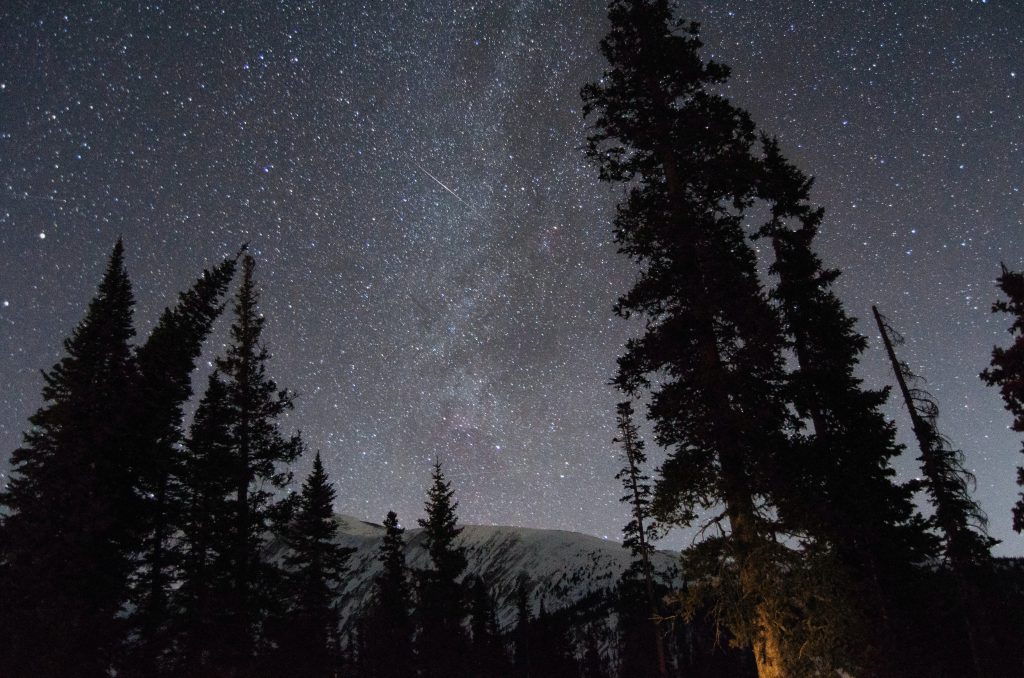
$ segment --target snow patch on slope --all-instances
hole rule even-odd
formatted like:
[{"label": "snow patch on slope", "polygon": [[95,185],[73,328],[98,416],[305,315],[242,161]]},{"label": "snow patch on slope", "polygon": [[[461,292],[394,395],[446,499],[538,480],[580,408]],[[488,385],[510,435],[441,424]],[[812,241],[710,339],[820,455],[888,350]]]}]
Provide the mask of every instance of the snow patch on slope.
[{"label": "snow patch on slope", "polygon": [[[468,565],[464,576],[480,576],[486,581],[496,599],[499,624],[507,628],[515,619],[515,595],[520,575],[526,575],[532,584],[531,603],[535,613],[542,601],[548,611],[574,605],[593,595],[611,592],[631,562],[631,555],[619,543],[569,531],[499,526],[465,525],[459,541],[466,550]],[[339,606],[343,623],[371,601],[374,581],[381,569],[376,555],[385,530],[382,526],[345,515],[338,515],[339,543],[355,550],[349,561],[350,576],[339,596]],[[430,566],[422,528],[406,530],[406,560],[411,569],[426,569]],[[659,551],[653,555],[654,570],[664,578],[681,583],[677,553]]]}]

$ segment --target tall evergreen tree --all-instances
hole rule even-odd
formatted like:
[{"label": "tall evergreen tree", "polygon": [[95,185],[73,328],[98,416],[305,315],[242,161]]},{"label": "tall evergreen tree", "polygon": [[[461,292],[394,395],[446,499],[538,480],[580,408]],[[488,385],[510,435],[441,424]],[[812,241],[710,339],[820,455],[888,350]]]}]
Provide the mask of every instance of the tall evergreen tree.
[{"label": "tall evergreen tree", "polygon": [[123,630],[117,616],[125,600],[134,544],[132,517],[138,507],[131,475],[131,452],[125,403],[137,375],[131,347],[133,297],[124,262],[124,246],[118,239],[99,287],[84,317],[64,344],[65,356],[44,376],[43,405],[32,417],[22,446],[11,455],[11,479],[0,499],[6,510],[0,534],[3,550],[0,616],[0,648],[5,676],[73,675],[106,676]]},{"label": "tall evergreen tree", "polygon": [[221,406],[230,412],[230,450],[233,462],[232,528],[227,546],[231,554],[231,589],[225,610],[227,619],[220,632],[222,671],[237,674],[251,673],[254,658],[264,647],[264,625],[281,597],[282,571],[265,558],[267,539],[272,529],[287,520],[288,499],[278,496],[292,479],[288,466],[302,452],[299,436],[283,437],[276,421],[293,407],[293,395],[287,390],[280,390],[267,373],[269,354],[261,340],[265,320],[257,308],[259,295],[254,281],[255,261],[250,255],[244,255],[242,280],[234,304],[234,321],[230,330],[230,341],[225,356],[217,359],[215,365],[225,384],[225,403]]},{"label": "tall evergreen tree", "polygon": [[404,529],[400,526],[395,512],[389,511],[384,521],[385,533],[378,556],[383,569],[376,579],[374,597],[361,627],[364,635],[363,652],[359,660],[363,675],[381,678],[405,678],[416,674],[413,650],[413,621],[411,615],[412,602],[408,568],[405,559]]},{"label": "tall evergreen tree", "polygon": [[[889,391],[866,389],[854,371],[867,344],[832,289],[840,271],[825,268],[812,247],[825,211],[809,203],[812,180],[783,158],[777,140],[765,136],[759,194],[770,206],[770,218],[756,236],[770,239],[775,258],[771,268],[778,281],[772,293],[781,311],[786,333],[796,358],[796,369],[789,375],[788,398],[811,431],[801,439],[779,490],[781,508],[789,523],[811,538],[818,564],[835,563],[851,583],[843,599],[847,668],[860,667],[880,676],[898,669],[881,666],[899,654],[888,640],[897,640],[901,621],[891,619],[900,607],[895,601],[916,564],[931,556],[933,547],[925,532],[923,520],[913,507],[912,487],[896,483],[891,461],[903,451],[895,439],[895,426],[880,412]],[[824,614],[836,618],[833,610]]]},{"label": "tall evergreen tree", "polygon": [[754,126],[748,115],[714,92],[728,79],[728,68],[701,59],[697,25],[675,21],[667,0],[613,0],[609,4],[610,31],[600,45],[610,65],[601,80],[583,88],[584,111],[594,121],[587,152],[604,180],[628,184],[628,193],[616,216],[616,238],[621,250],[643,266],[638,281],[616,306],[621,316],[640,314],[646,318],[645,335],[628,343],[614,383],[630,396],[649,389],[657,443],[671,448],[656,489],[656,510],[667,522],[689,526],[703,510],[724,509],[720,534],[707,537],[688,553],[688,568],[699,584],[692,591],[707,593],[723,603],[716,608],[739,642],[753,646],[762,678],[785,675],[789,652],[784,634],[786,605],[775,596],[791,554],[775,540],[773,495],[789,447],[790,417],[784,400],[783,341],[780,321],[757,280],[756,257],[742,230],[745,211],[755,197]]},{"label": "tall evergreen tree", "polygon": [[426,517],[417,522],[424,530],[424,540],[432,567],[420,573],[420,592],[417,613],[419,618],[418,653],[423,676],[443,678],[464,673],[468,642],[462,625],[465,615],[464,597],[459,580],[467,564],[464,548],[455,543],[463,528],[458,527],[456,511],[458,507],[450,482],[446,480],[439,460],[432,470],[432,483],[427,492]]},{"label": "tall evergreen tree", "polygon": [[655,667],[662,678],[668,675],[664,644],[657,620],[660,615],[656,599],[650,558],[653,550],[652,542],[656,535],[656,526],[650,518],[651,490],[648,477],[643,470],[647,460],[643,441],[633,420],[633,408],[631,402],[623,401],[617,407],[617,424],[620,435],[614,440],[622,446],[625,464],[615,477],[622,482],[625,493],[619,500],[630,505],[631,519],[623,530],[624,539],[623,546],[631,550],[635,566],[639,565],[647,607],[647,619],[645,625],[649,627],[651,640],[654,646]]},{"label": "tall evergreen tree", "polygon": [[223,307],[221,302],[236,268],[236,258],[228,258],[212,269],[205,271],[189,290],[180,294],[176,305],[165,310],[146,341],[137,351],[138,373],[133,395],[126,404],[133,411],[134,453],[133,463],[138,495],[144,500],[138,514],[140,536],[143,540],[132,598],[133,610],[131,617],[134,640],[128,663],[121,667],[121,674],[151,676],[159,670],[159,658],[170,650],[168,595],[181,556],[172,537],[180,521],[185,499],[184,490],[181,484],[184,405],[192,395],[191,377],[203,345]]},{"label": "tall evergreen tree", "polygon": [[285,540],[288,550],[284,559],[287,570],[289,600],[279,653],[286,659],[283,665],[289,675],[310,678],[328,678],[334,675],[334,667],[339,661],[339,648],[335,645],[339,622],[336,600],[346,571],[346,564],[353,550],[337,543],[338,526],[333,516],[333,504],[336,497],[318,452],[314,459],[313,470],[302,486],[295,517],[285,532]]},{"label": "tall evergreen tree", "polygon": [[177,639],[177,660],[173,663],[176,674],[185,676],[214,674],[215,658],[223,653],[221,629],[229,625],[233,590],[233,532],[236,526],[233,500],[237,476],[232,424],[237,419],[228,397],[228,385],[217,371],[209,376],[206,390],[195,413],[186,445],[181,478],[186,497],[186,505],[180,520],[181,541],[180,584],[172,598],[173,624]]},{"label": "tall evergreen tree", "polygon": [[[982,372],[981,377],[989,386],[998,386],[1007,409],[1014,417],[1013,430],[1024,433],[1024,273],[1010,271],[1003,264],[1001,275],[997,281],[999,287],[1006,296],[1006,300],[999,300],[993,304],[993,311],[1009,314],[1013,318],[1009,331],[1014,338],[1013,343],[1008,348],[994,347],[990,367]],[[1013,508],[1013,529],[1019,533],[1024,531],[1024,491]],[[1017,475],[1017,485],[1024,487],[1024,466],[1020,466]]]}]

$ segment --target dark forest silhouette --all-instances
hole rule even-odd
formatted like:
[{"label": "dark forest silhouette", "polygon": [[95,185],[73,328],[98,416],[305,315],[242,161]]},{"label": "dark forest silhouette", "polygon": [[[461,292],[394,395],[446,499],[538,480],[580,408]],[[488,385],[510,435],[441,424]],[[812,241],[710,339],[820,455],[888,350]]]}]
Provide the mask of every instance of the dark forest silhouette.
[{"label": "dark forest silhouette", "polygon": [[[996,558],[962,453],[939,430],[938,407],[896,355],[897,333],[876,309],[874,314],[919,446],[920,479],[900,483],[892,466],[906,452],[882,411],[891,389],[868,387],[855,373],[868,344],[833,288],[840,271],[826,267],[814,247],[825,212],[811,201],[812,179],[785,158],[779,142],[721,94],[730,69],[700,56],[699,26],[678,19],[667,0],[611,0],[610,31],[600,45],[609,69],[581,92],[591,129],[586,153],[604,180],[625,188],[613,228],[621,252],[637,263],[638,279],[618,300],[616,313],[645,319],[644,331],[625,345],[613,383],[627,397],[616,412],[624,465],[619,475],[630,520],[622,533],[633,562],[604,603],[617,621],[610,641],[604,623],[579,608],[532,607],[526,573],[518,581],[515,622],[499,625],[492,581],[468,575],[454,489],[436,462],[427,492],[422,530],[430,566],[416,571],[407,564],[404,531],[393,511],[386,516],[371,601],[342,626],[337,597],[353,574],[333,513],[337,493],[317,452],[309,475],[295,493],[291,467],[306,453],[302,438],[281,428],[295,395],[271,378],[254,259],[245,249],[210,268],[166,310],[145,340],[135,344],[134,299],[120,239],[84,317],[64,342],[64,358],[44,374],[43,405],[32,417],[0,498],[0,663],[8,676],[420,676],[427,678],[730,676],[1012,676],[1024,662],[1024,568]],[[1024,432],[1024,275],[1003,267],[994,311],[1010,315],[1012,345],[995,349],[983,379],[999,389],[1018,431]],[[653,543],[672,527],[697,528],[698,537],[681,557],[685,586],[675,587],[652,569]],[[214,324],[229,306],[230,335],[185,430],[193,373]],[[642,407],[668,457],[651,479],[633,404]],[[759,277],[754,240],[762,242],[770,258],[769,279]],[[1014,530],[1024,530],[1024,495],[1014,510]]]}]

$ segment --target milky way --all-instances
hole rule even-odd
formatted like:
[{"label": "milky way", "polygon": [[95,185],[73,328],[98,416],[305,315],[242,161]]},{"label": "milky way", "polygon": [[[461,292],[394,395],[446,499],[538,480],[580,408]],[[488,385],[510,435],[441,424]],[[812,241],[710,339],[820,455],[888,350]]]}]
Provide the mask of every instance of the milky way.
[{"label": "milky way", "polygon": [[[586,132],[577,92],[604,68],[596,45],[606,29],[603,2],[379,2],[178,3],[6,3],[0,14],[0,376],[0,448],[6,458],[39,402],[40,372],[60,357],[60,341],[82,316],[115,238],[124,235],[143,332],[202,268],[246,242],[258,256],[273,376],[301,395],[285,427],[301,429],[311,448],[321,449],[339,492],[337,510],[374,521],[393,507],[407,523],[420,514],[431,462],[440,457],[456,487],[463,521],[575,529],[616,539],[625,518],[615,480],[614,391],[606,385],[624,340],[639,329],[610,311],[635,274],[610,240],[616,192],[600,184],[581,154]],[[996,392],[977,380],[993,343],[1007,343],[1006,320],[989,314],[999,262],[1024,268],[1024,41],[1024,7],[1017,2],[689,2],[685,12],[705,25],[706,54],[734,66],[728,95],[780,138],[788,155],[817,178],[815,198],[829,210],[820,243],[827,262],[845,270],[839,290],[873,344],[861,371],[871,386],[891,380],[868,317],[875,302],[909,338],[902,355],[923,376],[942,407],[942,428],[966,453],[1002,553],[1024,553],[1009,525],[1019,444]],[[889,411],[908,433],[905,411],[893,405]],[[687,543],[681,533],[665,541],[672,547]],[[914,472],[910,453],[900,469]],[[223,337],[208,346],[211,360]]]}]

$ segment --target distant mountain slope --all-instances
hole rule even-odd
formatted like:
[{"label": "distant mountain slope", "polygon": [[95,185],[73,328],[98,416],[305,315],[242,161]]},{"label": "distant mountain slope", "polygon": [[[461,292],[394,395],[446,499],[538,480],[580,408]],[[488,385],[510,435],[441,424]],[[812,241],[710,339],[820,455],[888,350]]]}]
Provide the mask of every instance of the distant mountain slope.
[{"label": "distant mountain slope", "polygon": [[[531,602],[535,611],[543,599],[546,609],[553,610],[571,606],[597,594],[608,593],[631,562],[630,554],[619,543],[568,531],[496,526],[466,525],[460,539],[466,550],[468,564],[466,575],[482,576],[496,598],[499,624],[505,628],[514,621],[515,592],[520,574],[524,573],[533,584]],[[376,554],[385,530],[382,526],[339,514],[339,542],[356,550],[349,561],[350,578],[340,597],[340,609],[343,622],[369,602],[373,582],[380,569]],[[429,562],[422,529],[407,529],[405,534],[407,562],[412,569],[426,569]],[[678,553],[656,552],[653,566],[662,578],[679,581]]]}]

